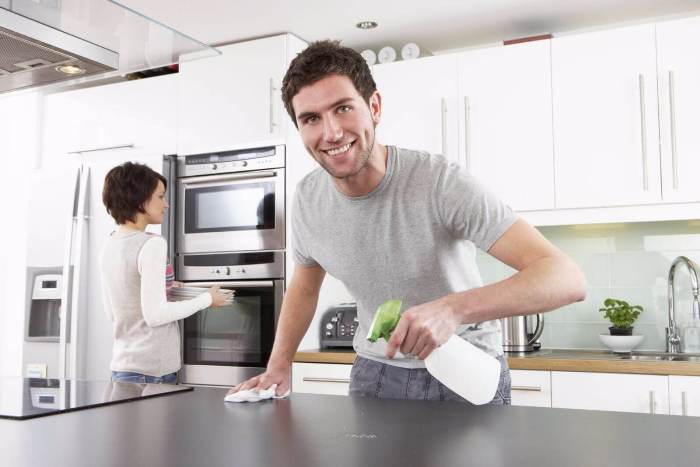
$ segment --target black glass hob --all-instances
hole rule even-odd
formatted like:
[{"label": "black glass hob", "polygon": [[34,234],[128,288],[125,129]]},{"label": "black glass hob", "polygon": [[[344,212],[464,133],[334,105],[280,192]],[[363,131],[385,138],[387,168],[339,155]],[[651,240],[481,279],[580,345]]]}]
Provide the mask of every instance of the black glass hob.
[{"label": "black glass hob", "polygon": [[75,380],[26,378],[0,378],[0,418],[22,420],[80,410],[107,405],[169,395],[194,390],[190,387],[178,385],[125,383],[106,381]]}]

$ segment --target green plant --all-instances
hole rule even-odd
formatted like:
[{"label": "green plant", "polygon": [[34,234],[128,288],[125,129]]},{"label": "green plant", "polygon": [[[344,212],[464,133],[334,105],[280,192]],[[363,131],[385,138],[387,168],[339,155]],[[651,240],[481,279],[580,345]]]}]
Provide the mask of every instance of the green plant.
[{"label": "green plant", "polygon": [[603,302],[604,307],[599,309],[600,312],[604,313],[604,318],[608,319],[612,324],[612,328],[623,329],[630,329],[642,311],[643,311],[643,307],[638,305],[631,305],[625,301],[612,298],[608,298]]}]

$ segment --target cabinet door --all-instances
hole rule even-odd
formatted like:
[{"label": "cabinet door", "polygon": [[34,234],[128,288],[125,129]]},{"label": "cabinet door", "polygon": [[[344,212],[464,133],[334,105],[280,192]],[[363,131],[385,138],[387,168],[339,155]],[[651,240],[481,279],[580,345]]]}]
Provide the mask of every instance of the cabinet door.
[{"label": "cabinet door", "polygon": [[658,138],[655,47],[655,30],[653,24],[634,27],[560,37],[552,40],[552,70],[555,171],[557,208],[592,207],[654,203],[661,201]]},{"label": "cabinet door", "polygon": [[468,170],[477,176],[516,210],[554,209],[554,167],[553,157],[550,40],[520,44],[482,49],[463,53],[459,60],[459,83],[461,124],[460,152]]},{"label": "cabinet door", "polygon": [[517,370],[511,370],[511,389],[512,405],[523,406],[551,407],[552,403],[551,398],[551,373],[547,371]]},{"label": "cabinet door", "polygon": [[700,132],[696,129],[700,116],[700,59],[696,45],[700,40],[700,18],[696,17],[677,21],[662,22],[657,25],[660,134],[661,136],[661,164],[663,201],[682,202],[700,201],[700,184],[697,179],[700,172]]},{"label": "cabinet door", "polygon": [[295,392],[320,394],[343,395],[348,395],[350,372],[353,365],[341,364],[301,363],[293,363],[292,372],[292,390]]},{"label": "cabinet door", "polygon": [[280,97],[281,84],[286,68],[286,35],[272,37],[218,47],[224,55],[202,59],[186,61],[180,64],[180,85],[178,95],[178,153],[182,155],[238,148],[245,146],[276,144],[283,142],[288,119]]},{"label": "cabinet door", "polygon": [[668,376],[627,374],[567,372],[552,372],[552,407],[563,408],[631,412],[665,414],[669,414],[668,395]]},{"label": "cabinet door", "polygon": [[669,386],[670,414],[677,415],[700,416],[700,377],[694,376],[669,376]]},{"label": "cabinet door", "polygon": [[457,60],[455,55],[447,55],[376,65],[371,70],[382,99],[382,111],[381,120],[377,128],[377,139],[383,144],[396,145],[404,148],[427,151],[434,154],[442,154],[454,162],[460,162],[457,153],[458,149],[457,110],[456,102],[457,92]]}]

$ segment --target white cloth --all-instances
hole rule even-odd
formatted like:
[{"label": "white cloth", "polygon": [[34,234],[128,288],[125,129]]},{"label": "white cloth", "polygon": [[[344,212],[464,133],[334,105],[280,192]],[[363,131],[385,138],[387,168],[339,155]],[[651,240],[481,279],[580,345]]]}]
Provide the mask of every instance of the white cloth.
[{"label": "white cloth", "polygon": [[254,389],[242,390],[232,394],[227,395],[224,400],[227,402],[256,402],[268,399],[276,399],[285,398],[289,396],[291,390],[287,390],[285,394],[277,397],[276,392],[277,384],[274,384],[267,389],[258,391]]}]

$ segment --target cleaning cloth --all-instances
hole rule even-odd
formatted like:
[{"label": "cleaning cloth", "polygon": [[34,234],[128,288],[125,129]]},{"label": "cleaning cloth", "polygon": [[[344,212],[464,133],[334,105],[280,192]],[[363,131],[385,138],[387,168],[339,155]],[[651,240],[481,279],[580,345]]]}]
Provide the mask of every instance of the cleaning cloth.
[{"label": "cleaning cloth", "polygon": [[227,402],[256,402],[268,399],[278,399],[288,397],[290,393],[290,389],[284,394],[280,396],[276,395],[277,384],[273,384],[267,389],[258,391],[254,389],[242,390],[232,394],[227,395],[224,400]]}]

